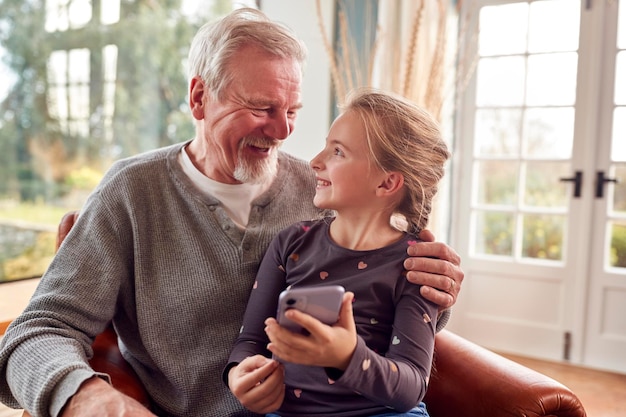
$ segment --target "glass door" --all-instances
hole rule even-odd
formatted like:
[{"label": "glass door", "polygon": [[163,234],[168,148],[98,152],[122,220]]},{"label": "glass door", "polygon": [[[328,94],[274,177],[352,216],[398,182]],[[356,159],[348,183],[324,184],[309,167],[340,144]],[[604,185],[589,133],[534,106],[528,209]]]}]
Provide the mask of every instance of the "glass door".
[{"label": "glass door", "polygon": [[602,121],[599,136],[608,139],[601,142],[606,144],[604,151],[599,153],[594,185],[594,232],[600,236],[593,243],[590,253],[592,257],[589,291],[589,316],[584,353],[584,361],[590,365],[626,373],[626,324],[624,308],[626,304],[626,4],[622,1],[618,11],[618,1],[606,3],[606,14],[617,16],[617,26],[611,18],[606,21],[605,28],[608,47],[605,57],[605,67],[615,69],[614,74],[605,76],[602,86],[604,99],[602,103],[600,117]]},{"label": "glass door", "polygon": [[[620,144],[626,142],[623,131],[610,136],[599,129],[608,123],[598,109],[605,98],[601,85],[614,78],[615,66],[606,65],[614,49],[605,47],[610,32],[606,21],[615,21],[617,2],[561,0],[512,1],[480,0],[469,4],[466,14],[472,36],[466,36],[464,61],[477,63],[475,73],[461,94],[457,153],[461,159],[460,179],[471,182],[471,187],[461,187],[455,215],[454,242],[462,253],[467,279],[451,325],[454,330],[484,345],[501,350],[544,358],[585,362],[588,315],[586,307],[592,308],[587,288],[598,274],[594,260],[598,256],[609,257],[609,246],[597,246],[608,226],[599,227],[592,221],[610,193],[622,205],[625,200],[612,180],[620,173],[617,165],[607,165],[611,137]],[[619,210],[607,208],[606,222],[615,230],[623,230],[624,222]],[[595,184],[603,171],[604,197],[595,197]],[[614,91],[623,90],[625,81],[616,79]],[[620,108],[617,104],[610,108],[611,121]],[[624,316],[625,306],[609,311]]]}]

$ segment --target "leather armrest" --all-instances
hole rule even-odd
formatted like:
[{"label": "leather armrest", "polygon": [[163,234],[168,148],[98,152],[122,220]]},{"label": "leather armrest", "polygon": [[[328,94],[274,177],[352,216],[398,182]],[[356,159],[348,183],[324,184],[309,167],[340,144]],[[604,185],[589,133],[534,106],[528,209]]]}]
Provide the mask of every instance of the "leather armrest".
[{"label": "leather armrest", "polygon": [[444,329],[436,335],[434,366],[425,402],[432,417],[501,417],[522,416],[526,417],[545,416],[585,417],[586,413],[582,404],[575,394],[562,384],[544,375],[496,354]]}]

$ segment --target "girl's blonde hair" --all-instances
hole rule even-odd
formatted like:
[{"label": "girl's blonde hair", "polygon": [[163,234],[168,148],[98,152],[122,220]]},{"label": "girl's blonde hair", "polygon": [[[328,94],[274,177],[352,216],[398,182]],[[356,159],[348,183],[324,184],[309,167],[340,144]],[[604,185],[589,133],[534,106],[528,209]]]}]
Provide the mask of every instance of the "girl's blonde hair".
[{"label": "girl's blonde hair", "polygon": [[407,231],[417,234],[427,225],[433,198],[437,191],[438,183],[444,174],[444,166],[450,154],[441,134],[437,121],[427,112],[403,97],[393,94],[369,88],[357,90],[349,96],[346,103],[342,108],[344,112],[352,112],[360,118],[365,129],[367,142],[372,159],[379,168],[386,172],[400,172],[404,177],[405,192],[394,212],[403,216],[407,222]]}]

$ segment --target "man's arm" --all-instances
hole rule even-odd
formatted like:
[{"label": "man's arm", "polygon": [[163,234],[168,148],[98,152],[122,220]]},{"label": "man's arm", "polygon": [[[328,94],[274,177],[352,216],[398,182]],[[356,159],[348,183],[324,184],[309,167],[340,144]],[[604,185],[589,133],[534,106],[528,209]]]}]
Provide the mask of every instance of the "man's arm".
[{"label": "man's arm", "polygon": [[464,273],[460,266],[461,259],[457,253],[449,246],[444,243],[434,241],[434,236],[429,230],[424,230],[418,235],[422,241],[408,247],[407,252],[410,257],[404,261],[404,267],[408,270],[407,278],[411,283],[423,285],[420,293],[427,299],[440,306],[440,311],[449,308],[455,304],[464,278]]}]

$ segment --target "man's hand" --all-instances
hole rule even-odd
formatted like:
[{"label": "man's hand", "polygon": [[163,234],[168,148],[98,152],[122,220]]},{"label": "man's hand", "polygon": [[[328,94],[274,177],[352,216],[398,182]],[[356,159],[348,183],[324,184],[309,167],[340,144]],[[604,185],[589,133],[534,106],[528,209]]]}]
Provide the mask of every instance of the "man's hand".
[{"label": "man's hand", "polygon": [[93,377],[83,383],[77,392],[68,402],[61,413],[61,417],[83,417],[88,416],[111,417],[157,417],[136,400],[121,393],[99,377]]},{"label": "man's hand", "polygon": [[464,274],[460,266],[460,257],[450,246],[440,242],[435,242],[433,234],[427,230],[422,230],[418,237],[424,241],[408,246],[407,253],[411,257],[405,260],[404,265],[408,272],[407,278],[411,283],[423,285],[420,291],[424,297],[440,306],[441,311],[455,304],[464,278]]},{"label": "man's hand", "polygon": [[284,376],[284,367],[276,361],[266,358],[261,355],[255,355],[245,359],[236,366],[230,369],[228,375],[228,385],[231,391],[244,407],[256,413],[265,414],[274,411],[279,408],[283,401],[285,393]]}]

